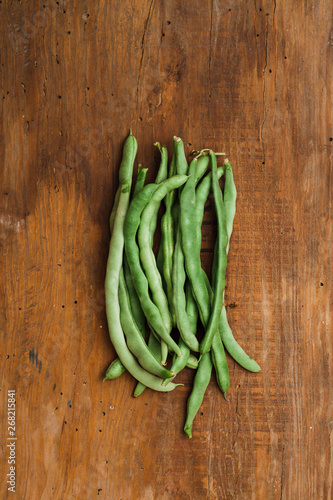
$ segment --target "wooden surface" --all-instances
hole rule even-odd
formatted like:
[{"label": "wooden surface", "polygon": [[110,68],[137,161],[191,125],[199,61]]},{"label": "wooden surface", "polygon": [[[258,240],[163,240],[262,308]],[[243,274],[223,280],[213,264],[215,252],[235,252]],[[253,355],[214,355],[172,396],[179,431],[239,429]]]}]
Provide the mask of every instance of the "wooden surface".
[{"label": "wooden surface", "polygon": [[[1,39],[1,263],[1,498],[15,498],[7,491],[8,455],[7,390],[16,390],[16,499],[100,499],[238,499],[327,500],[333,496],[332,333],[332,45],[332,1],[160,1],[28,1],[2,1],[0,7],[2,28]],[[130,127],[139,142],[137,161],[150,168],[148,179],[153,180],[159,156],[152,145],[157,139],[171,148],[173,134],[182,136],[188,151],[208,146],[226,152],[234,168],[239,198],[228,263],[226,301],[238,305],[229,311],[230,322],[238,342],[262,365],[262,373],[249,374],[228,358],[231,377],[229,400],[225,402],[213,377],[189,441],[183,432],[186,400],[195,374],[186,370],[178,379],[185,384],[166,396],[147,391],[135,401],[131,396],[135,383],[127,373],[114,382],[101,382],[106,368],[115,355],[108,337],[103,288],[109,239],[108,220],[115,192],[122,145]],[[205,235],[205,248],[210,248],[211,236]]]}]

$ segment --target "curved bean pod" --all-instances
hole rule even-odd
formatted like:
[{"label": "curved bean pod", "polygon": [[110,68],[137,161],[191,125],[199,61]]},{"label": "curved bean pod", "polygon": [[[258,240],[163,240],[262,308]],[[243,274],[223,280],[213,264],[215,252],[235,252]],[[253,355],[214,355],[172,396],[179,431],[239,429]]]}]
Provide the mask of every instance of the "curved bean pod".
[{"label": "curved bean pod", "polygon": [[179,227],[176,241],[172,273],[173,288],[174,294],[173,301],[173,305],[176,317],[177,326],[181,337],[183,341],[188,347],[190,350],[198,352],[199,350],[199,343],[195,335],[191,329],[189,319],[186,313],[186,300],[184,288],[186,279],[186,276],[184,264],[184,256],[181,247],[181,232]]},{"label": "curved bean pod", "polygon": [[[148,340],[148,347],[157,361],[157,362],[161,363],[161,345],[159,341],[152,332],[150,332]],[[135,388],[133,395],[134,397],[138,397],[143,393],[146,388],[146,386],[140,382],[139,381]],[[173,372],[173,369],[169,371]]]},{"label": "curved bean pod", "polygon": [[161,160],[158,172],[155,181],[156,184],[159,184],[168,178],[168,152],[166,146],[161,146],[160,142],[155,142],[154,145],[159,149],[161,156]]},{"label": "curved bean pod", "polygon": [[[212,359],[215,370],[217,382],[224,396],[227,400],[226,394],[230,387],[230,383],[229,370],[226,356],[221,338],[219,332],[215,333],[212,343],[211,350]],[[208,278],[206,274],[203,269],[204,278],[211,302],[213,301],[213,291]],[[216,275],[215,269],[213,269],[213,285],[215,285]]]},{"label": "curved bean pod", "polygon": [[[219,330],[222,341],[226,349],[236,362],[249,371],[253,372],[257,372],[261,370],[259,364],[248,355],[237,342],[234,337],[228,322],[226,310],[225,306],[223,305],[220,319]],[[227,252],[229,248],[229,243],[233,228],[233,223],[236,210],[236,204],[237,192],[233,177],[232,168],[230,163],[227,159],[224,161],[225,169],[224,201],[226,212],[226,225],[229,238]]]},{"label": "curved bean pod", "polygon": [[188,165],[184,149],[184,145],[182,139],[179,137],[174,136],[175,158],[175,166],[176,164],[175,172],[179,175],[186,175],[188,170]]},{"label": "curved bean pod", "polygon": [[161,392],[169,391],[175,389],[175,384],[169,384],[166,388],[161,385],[161,379],[150,374],[139,365],[133,355],[129,350],[126,343],[120,321],[120,312],[118,290],[120,273],[122,265],[124,245],[124,222],[129,203],[130,190],[131,186],[133,167],[137,146],[135,138],[130,134],[125,143],[123,151],[123,156],[119,172],[119,182],[121,190],[117,209],[114,221],[113,231],[110,242],[106,273],[105,284],[106,313],[107,317],[110,339],[123,365],[135,378],[151,388]]},{"label": "curved bean pod", "polygon": [[145,184],[145,181],[148,170],[147,168],[142,168],[142,166],[140,164],[138,168],[138,173],[136,181],[133,192],[133,194],[132,198],[133,198],[141,191]]},{"label": "curved bean pod", "polygon": [[[170,332],[172,327],[171,318],[166,295],[163,289],[161,276],[158,271],[155,258],[152,247],[149,243],[152,239],[149,231],[151,218],[154,218],[160,203],[167,193],[174,189],[176,189],[185,183],[187,176],[183,175],[177,175],[168,179],[161,183],[153,194],[149,202],[142,212],[140,226],[138,230],[138,241],[140,249],[140,259],[147,278],[152,295],[153,300],[157,306],[163,319],[165,325],[168,332]],[[176,343],[177,349],[171,346],[176,354],[181,355],[181,352]],[[154,328],[155,331],[159,332]]]},{"label": "curved bean pod", "polygon": [[228,243],[228,236],[226,226],[226,214],[223,199],[222,192],[219,185],[217,175],[217,163],[215,154],[211,151],[210,154],[212,166],[212,185],[215,209],[217,217],[217,230],[216,253],[215,251],[216,261],[215,271],[216,279],[216,285],[213,291],[214,293],[211,309],[211,313],[209,319],[206,331],[203,339],[200,345],[200,353],[204,354],[209,351],[215,334],[218,330],[222,307],[225,284],[225,273],[227,265],[227,255],[226,251]]},{"label": "curved bean pod", "polygon": [[113,361],[112,361],[107,370],[105,376],[103,380],[103,382],[106,380],[112,380],[117,378],[123,374],[126,370],[126,369],[121,362],[119,358],[117,358]]},{"label": "curved bean pod", "polygon": [[[188,179],[182,191],[180,199],[180,223],[182,238],[182,244],[185,260],[185,264],[187,275],[191,283],[193,295],[197,304],[201,320],[204,326],[207,327],[210,313],[209,297],[201,271],[202,270],[200,256],[200,243],[198,239],[198,233],[195,229],[197,226],[197,217],[195,208],[196,204],[195,176],[191,175]],[[191,164],[195,161],[194,159]]]},{"label": "curved bean pod", "polygon": [[165,378],[168,377],[173,376],[173,373],[163,367],[155,358],[149,349],[136,325],[131,312],[128,294],[123,274],[124,273],[120,272],[119,289],[120,317],[121,324],[126,338],[127,344],[130,350],[135,356],[142,367],[147,371],[159,377]]},{"label": "curved bean pod", "polygon": [[125,245],[125,250],[128,263],[130,268],[134,286],[137,292],[143,310],[150,326],[177,354],[181,355],[180,351],[176,343],[170,336],[170,331],[166,329],[159,310],[150,297],[148,282],[140,261],[139,248],[136,242],[136,236],[140,223],[140,217],[143,210],[158,187],[156,184],[147,184],[142,190],[132,201],[128,209],[124,225]]},{"label": "curved bean pod", "polygon": [[[197,358],[190,354],[190,349],[180,336],[178,345],[182,351],[183,355],[182,357],[174,356],[172,365],[170,370],[177,374],[186,366],[197,369],[199,364]],[[198,312],[196,304],[192,294],[191,288],[188,282],[186,284],[186,307],[185,314],[188,319],[190,331],[194,337],[197,327]],[[174,377],[164,380],[164,385],[167,385]]]},{"label": "curved bean pod", "polygon": [[197,370],[195,375],[192,392],[188,399],[187,406],[187,414],[184,429],[185,432],[189,438],[192,438],[192,429],[193,421],[202,403],[206,389],[209,383],[211,376],[212,367],[212,363],[210,351],[202,356]]}]

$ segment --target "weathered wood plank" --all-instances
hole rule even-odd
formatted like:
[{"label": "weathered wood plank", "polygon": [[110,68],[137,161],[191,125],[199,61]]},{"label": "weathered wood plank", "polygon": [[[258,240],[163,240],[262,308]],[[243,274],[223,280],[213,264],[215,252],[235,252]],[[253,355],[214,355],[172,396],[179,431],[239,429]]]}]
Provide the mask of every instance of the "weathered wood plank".
[{"label": "weathered wood plank", "polygon": [[[5,476],[8,468],[6,392],[15,388],[17,405],[17,496],[32,499],[68,498],[155,499],[182,498],[261,499],[324,499],[332,497],[332,307],[332,7],[331,2],[215,2],[82,2],[67,0],[60,2],[1,2],[1,181],[0,240],[3,266],[1,289],[1,432],[2,498],[9,498]],[[231,385],[228,402],[224,400],[213,377],[194,425],[193,440],[188,440],[182,430],[194,372],[185,370],[178,378],[184,385],[166,396],[147,391],[136,401],[131,396],[135,383],[127,373],[115,381],[102,383],[104,371],[115,354],[108,338],[103,287],[109,239],[108,220],[116,188],[122,145],[130,126],[139,143],[138,161],[149,167],[148,180],[153,180],[159,159],[152,142],[159,140],[171,149],[173,134],[182,136],[188,151],[206,146],[225,151],[233,165],[238,192],[238,202],[227,273],[226,303],[236,305],[227,312],[237,340],[264,368],[259,374],[248,374],[228,357]],[[203,263],[209,271],[211,260],[212,225],[205,225]],[[207,221],[213,219],[211,198],[207,206]]]}]

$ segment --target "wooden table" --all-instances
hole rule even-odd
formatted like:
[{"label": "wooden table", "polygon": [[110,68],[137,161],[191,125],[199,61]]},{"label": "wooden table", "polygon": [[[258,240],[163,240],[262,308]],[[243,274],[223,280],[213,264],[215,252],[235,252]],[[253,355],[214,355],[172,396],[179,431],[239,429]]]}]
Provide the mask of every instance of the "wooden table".
[{"label": "wooden table", "polygon": [[[198,1],[49,1],[1,1],[1,82],[2,104],[1,135],[1,225],[2,265],[1,280],[1,498],[38,499],[201,499],[305,500],[332,499],[333,444],[332,387],[332,126],[332,2]],[[105,370],[115,355],[108,336],[103,288],[109,239],[108,220],[115,192],[122,146],[130,126],[139,143],[137,161],[149,168],[148,181],[154,180],[159,156],[152,143],[157,140],[171,148],[173,134],[183,138],[187,152],[207,146],[226,152],[234,168],[238,202],[227,273],[226,303],[238,306],[228,310],[230,322],[237,340],[263,366],[259,374],[248,373],[228,358],[231,380],[228,402],[224,400],[213,377],[195,422],[192,441],[183,432],[187,399],[195,373],[186,369],[178,378],[184,385],[166,396],[147,390],[138,400],[131,397],[135,382],[127,373],[116,381],[101,383]],[[6,404],[9,390],[16,391],[16,441],[9,436]],[[16,498],[7,489],[6,476],[10,471],[10,443],[14,443]],[[205,250],[211,249],[212,236],[206,233],[204,241]],[[211,263],[211,253],[205,253],[205,264]]]}]

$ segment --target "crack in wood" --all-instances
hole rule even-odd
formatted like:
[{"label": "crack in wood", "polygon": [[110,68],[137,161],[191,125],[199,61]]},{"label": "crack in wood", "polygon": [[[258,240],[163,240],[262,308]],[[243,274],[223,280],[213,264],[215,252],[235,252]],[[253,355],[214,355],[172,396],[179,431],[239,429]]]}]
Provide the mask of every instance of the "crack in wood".
[{"label": "crack in wood", "polygon": [[137,109],[138,107],[139,100],[138,99],[140,82],[141,78],[143,63],[145,48],[145,40],[147,32],[153,9],[154,0],[151,0],[149,7],[147,18],[145,24],[141,42],[141,56],[139,66],[137,81],[137,86],[136,90],[137,98]]},{"label": "crack in wood", "polygon": [[263,102],[264,114],[263,119],[261,125],[261,129],[260,134],[262,146],[263,154],[263,161],[265,164],[265,140],[263,136],[263,131],[267,115],[266,100],[266,75],[265,75],[267,67],[268,61],[268,18],[266,22],[265,44],[265,61],[263,69]]},{"label": "crack in wood", "polygon": [[210,9],[210,30],[209,49],[209,59],[208,57],[209,63],[208,77],[209,83],[209,96],[211,99],[211,72],[212,52],[212,36],[213,16],[213,1],[215,0],[211,0]]}]

